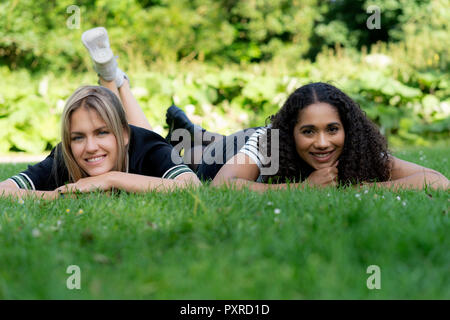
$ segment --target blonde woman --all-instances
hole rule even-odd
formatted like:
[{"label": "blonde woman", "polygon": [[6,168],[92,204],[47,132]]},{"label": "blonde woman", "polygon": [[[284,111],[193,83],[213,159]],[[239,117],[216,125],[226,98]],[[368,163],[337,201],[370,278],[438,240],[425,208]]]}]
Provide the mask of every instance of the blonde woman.
[{"label": "blonde woman", "polygon": [[110,48],[105,28],[95,28],[84,33],[82,39],[90,54],[102,86],[83,86],[76,90],[68,100],[62,114],[61,129],[62,141],[45,160],[0,183],[0,194],[4,196],[11,195],[21,196],[28,195],[37,195],[44,198],[52,199],[73,191],[84,192],[99,190],[121,189],[130,192],[143,192],[151,190],[161,191],[200,185],[200,181],[192,170],[188,168],[166,140],[154,132],[132,94],[127,77],[118,67]]}]

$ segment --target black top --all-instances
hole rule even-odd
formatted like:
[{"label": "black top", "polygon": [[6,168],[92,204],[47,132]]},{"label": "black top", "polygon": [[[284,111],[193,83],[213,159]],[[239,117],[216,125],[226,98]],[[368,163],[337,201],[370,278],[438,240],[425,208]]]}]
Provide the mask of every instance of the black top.
[{"label": "black top", "polygon": [[[128,152],[129,160],[128,168],[127,172],[130,173],[163,178],[173,179],[182,174],[188,172],[192,172],[190,168],[183,163],[181,158],[169,143],[163,138],[155,132],[142,128],[130,125],[130,139]],[[50,191],[69,182],[69,177],[67,169],[62,159],[61,146],[61,142],[53,149],[48,157],[39,163],[32,166],[28,166],[28,169],[10,178],[20,189]],[[58,159],[55,159],[55,151],[58,147]]]}]

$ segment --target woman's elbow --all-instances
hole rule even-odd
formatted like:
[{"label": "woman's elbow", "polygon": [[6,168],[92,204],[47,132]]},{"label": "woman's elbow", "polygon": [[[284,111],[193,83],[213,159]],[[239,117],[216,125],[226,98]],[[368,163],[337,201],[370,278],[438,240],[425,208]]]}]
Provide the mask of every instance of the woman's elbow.
[{"label": "woman's elbow", "polygon": [[181,175],[179,179],[177,179],[177,183],[178,187],[184,188],[185,187],[194,187],[196,188],[202,185],[202,184],[197,175],[193,174],[184,174],[186,175]]},{"label": "woman's elbow", "polygon": [[218,174],[212,181],[211,185],[214,187],[219,187],[224,185],[228,185],[230,182],[234,181],[239,178],[235,175],[230,173],[231,174]]},{"label": "woman's elbow", "polygon": [[442,174],[434,170],[432,171],[427,172],[426,177],[427,183],[430,187],[435,188],[444,189],[448,189],[449,187],[449,180]]}]

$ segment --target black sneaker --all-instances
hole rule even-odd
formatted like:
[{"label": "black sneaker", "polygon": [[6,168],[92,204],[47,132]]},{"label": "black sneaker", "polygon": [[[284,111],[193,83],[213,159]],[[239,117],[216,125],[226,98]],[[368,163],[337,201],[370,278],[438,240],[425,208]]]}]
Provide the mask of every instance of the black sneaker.
[{"label": "black sneaker", "polygon": [[172,130],[180,128],[183,128],[188,130],[191,132],[194,127],[194,125],[189,119],[183,110],[174,105],[172,105],[167,109],[166,114],[166,122]]},{"label": "black sneaker", "polygon": [[205,130],[199,126],[192,123],[183,110],[174,105],[172,105],[167,109],[166,114],[166,122],[168,126],[169,130],[167,137],[166,135],[166,139],[171,145],[175,146],[180,141],[172,141],[171,138],[172,132],[177,129],[185,129],[189,131],[191,135],[191,139],[194,140],[194,134],[200,130],[200,133],[204,132]]}]

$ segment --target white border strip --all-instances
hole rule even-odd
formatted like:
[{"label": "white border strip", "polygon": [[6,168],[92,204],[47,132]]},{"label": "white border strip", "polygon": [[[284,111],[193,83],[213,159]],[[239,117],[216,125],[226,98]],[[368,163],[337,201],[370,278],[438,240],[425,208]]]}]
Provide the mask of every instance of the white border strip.
[{"label": "white border strip", "polygon": [[32,180],[24,173],[19,173],[22,175],[29,181],[33,189],[33,190],[37,190],[36,189]]},{"label": "white border strip", "polygon": [[161,178],[167,178],[165,177],[168,172],[176,168],[180,167],[184,167],[186,166],[187,168],[187,165],[183,164],[179,164],[181,165],[177,165],[173,167],[172,167],[165,172],[162,176]]},{"label": "white border strip", "polygon": [[195,174],[194,175],[196,174],[191,171],[190,172],[186,171],[187,172],[184,172],[175,177],[173,180],[177,180],[178,178],[184,174],[191,173]]}]

